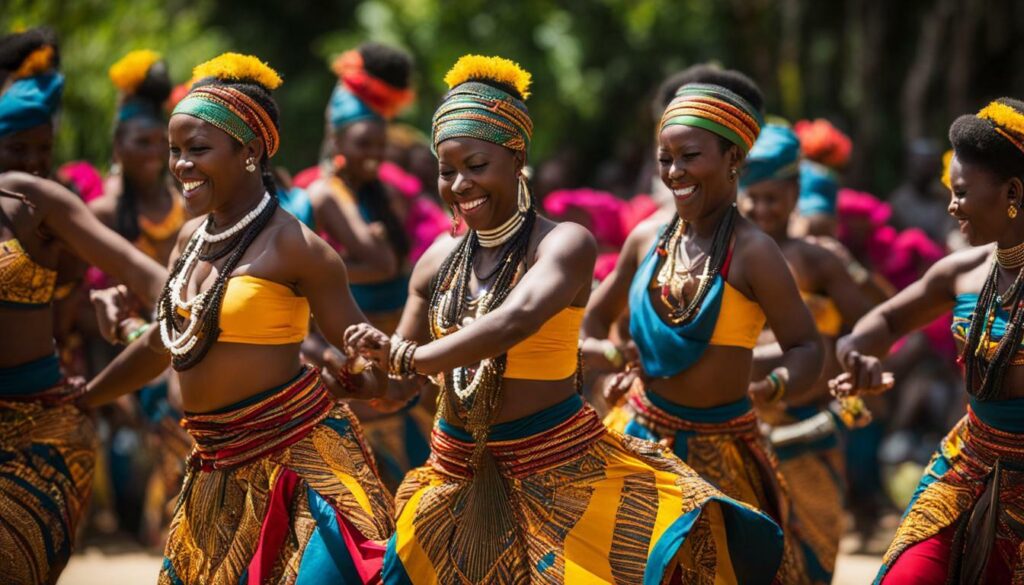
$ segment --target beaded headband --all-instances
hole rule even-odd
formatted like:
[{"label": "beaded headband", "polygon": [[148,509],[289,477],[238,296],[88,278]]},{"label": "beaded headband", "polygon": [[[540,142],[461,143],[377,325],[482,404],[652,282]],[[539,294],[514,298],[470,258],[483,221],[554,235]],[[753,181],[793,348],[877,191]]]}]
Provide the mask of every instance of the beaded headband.
[{"label": "beaded headband", "polygon": [[737,145],[746,153],[752,148],[760,132],[763,120],[759,112],[742,97],[726,88],[712,84],[691,83],[684,86],[678,90],[673,100],[665,110],[659,128],[659,132],[672,125],[681,125],[701,128],[714,133]]},{"label": "beaded headband", "polygon": [[230,135],[243,144],[247,143],[256,138],[260,138],[265,145],[268,158],[275,155],[279,146],[279,135],[274,123],[264,108],[244,93],[232,87],[209,85],[193,89],[175,108],[172,115],[179,114],[190,115],[212,124]]},{"label": "beaded headband", "polygon": [[988,120],[993,124],[994,130],[1008,140],[1019,150],[1024,154],[1024,113],[1019,112],[1014,108],[998,101],[994,101],[977,113],[978,118]]},{"label": "beaded headband", "polygon": [[449,92],[433,117],[433,151],[444,140],[459,137],[467,137],[479,139],[503,146],[515,151],[527,151],[532,134],[533,125],[525,104],[508,93],[484,83],[469,81],[458,86]]}]

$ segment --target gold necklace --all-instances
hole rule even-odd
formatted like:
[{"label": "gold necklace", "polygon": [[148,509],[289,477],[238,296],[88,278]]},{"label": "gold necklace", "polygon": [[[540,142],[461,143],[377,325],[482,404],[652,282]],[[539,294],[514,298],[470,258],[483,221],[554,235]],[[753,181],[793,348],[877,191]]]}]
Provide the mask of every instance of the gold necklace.
[{"label": "gold necklace", "polygon": [[1001,248],[997,247],[996,252],[996,260],[1000,267],[1010,270],[1020,268],[1024,265],[1024,242],[1015,246],[1008,248]]}]

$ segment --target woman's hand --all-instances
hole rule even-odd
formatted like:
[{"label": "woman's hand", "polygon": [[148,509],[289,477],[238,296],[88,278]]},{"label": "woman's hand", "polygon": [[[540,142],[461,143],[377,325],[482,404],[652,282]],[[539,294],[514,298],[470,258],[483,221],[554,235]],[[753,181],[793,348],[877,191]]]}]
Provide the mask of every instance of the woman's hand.
[{"label": "woman's hand", "polygon": [[776,397],[778,390],[767,377],[763,379],[751,382],[748,386],[748,393],[755,406],[760,409],[775,409],[779,408],[781,397]]},{"label": "woman's hand", "polygon": [[386,378],[381,382],[374,368],[367,368],[367,364],[364,360],[357,356],[350,357],[333,347],[329,347],[323,351],[321,376],[328,389],[337,399],[346,400],[356,399],[365,400],[380,398],[385,394],[387,387]]},{"label": "woman's hand", "polygon": [[118,333],[121,323],[129,318],[132,314],[135,304],[129,296],[127,288],[123,284],[110,288],[90,291],[90,299],[96,313],[99,330],[104,339],[110,343],[117,345],[121,343]]},{"label": "woman's hand", "polygon": [[843,398],[863,393],[870,394],[877,394],[891,389],[894,384],[894,377],[890,372],[883,372],[881,360],[876,357],[862,354],[857,351],[849,351],[840,362],[845,372],[829,381],[829,388],[832,395],[838,398]]},{"label": "woman's hand", "polygon": [[345,330],[344,337],[345,344],[344,349],[345,353],[352,357],[360,356],[371,361],[385,372],[389,372],[390,339],[386,334],[366,323],[360,323],[350,326]]},{"label": "woman's hand", "polygon": [[882,371],[879,384],[868,386],[860,384],[857,380],[854,375],[848,372],[845,372],[829,381],[829,390],[833,396],[840,399],[857,396],[863,394],[871,395],[875,394],[879,394],[889,390],[894,386],[895,379],[892,373]]},{"label": "woman's hand", "polygon": [[641,379],[641,372],[639,368],[631,367],[624,371],[616,373],[609,378],[605,384],[602,393],[605,402],[609,409],[618,406],[625,396],[636,382]]}]

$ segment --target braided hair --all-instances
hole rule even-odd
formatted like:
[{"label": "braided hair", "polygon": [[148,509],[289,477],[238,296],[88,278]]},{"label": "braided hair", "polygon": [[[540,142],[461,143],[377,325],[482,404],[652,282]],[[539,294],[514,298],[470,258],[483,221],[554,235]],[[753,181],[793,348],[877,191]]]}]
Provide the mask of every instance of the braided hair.
[{"label": "braided hair", "polygon": [[[133,94],[125,98],[121,106],[130,105],[137,107],[145,113],[138,117],[125,120],[119,119],[115,125],[114,134],[115,142],[123,139],[129,124],[141,121],[164,123],[161,112],[164,104],[170,96],[173,86],[166,65],[163,61],[158,61],[149,68],[144,79],[135,90]],[[121,180],[121,193],[115,208],[115,230],[127,240],[134,241],[141,235],[137,197],[133,186],[122,169]]]},{"label": "braided hair", "polygon": [[[197,333],[199,340],[196,346],[186,354],[172,357],[173,368],[179,371],[190,369],[200,362],[217,340],[221,331],[219,317],[228,279],[253,241],[269,223],[278,206],[276,183],[270,168],[268,155],[265,149],[258,164],[264,189],[271,195],[270,204],[246,227],[215,251],[200,251],[199,260],[211,262],[227,257],[210,291],[211,296]],[[230,87],[245,94],[266,111],[275,126],[279,131],[279,110],[268,88],[252,80],[227,81],[215,78],[206,78],[198,81],[193,87],[216,85]],[[175,319],[170,283],[185,267],[186,259],[200,241],[194,237],[174,265],[159,300],[159,310],[166,318]]]},{"label": "braided hair", "polygon": [[[998,290],[999,272],[998,264],[994,262],[983,285],[971,317],[967,338],[962,349],[961,358],[965,367],[966,390],[981,400],[996,399],[1001,396],[1006,373],[1024,338],[1024,287],[1015,286],[1008,298],[1001,297]],[[984,168],[1003,181],[1015,177],[1024,181],[1024,152],[999,131],[995,122],[973,115],[964,115],[955,120],[950,129],[949,136],[958,160]],[[1004,334],[991,354],[978,350],[982,337],[999,306],[1010,306],[1009,317]],[[995,102],[1009,107],[1024,117],[1024,102],[1010,98],[1001,98]]]}]

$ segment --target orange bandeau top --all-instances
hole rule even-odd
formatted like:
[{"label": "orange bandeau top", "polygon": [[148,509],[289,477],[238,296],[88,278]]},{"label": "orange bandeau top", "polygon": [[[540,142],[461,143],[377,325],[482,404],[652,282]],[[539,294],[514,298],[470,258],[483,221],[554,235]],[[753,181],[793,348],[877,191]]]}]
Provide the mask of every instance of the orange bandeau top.
[{"label": "orange bandeau top", "polygon": [[307,298],[296,295],[288,286],[262,278],[241,274],[228,279],[221,306],[219,342],[265,345],[281,345],[301,342],[308,333],[310,310]]}]

